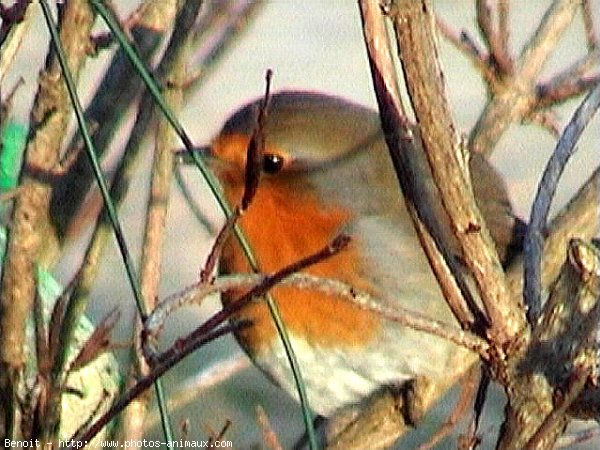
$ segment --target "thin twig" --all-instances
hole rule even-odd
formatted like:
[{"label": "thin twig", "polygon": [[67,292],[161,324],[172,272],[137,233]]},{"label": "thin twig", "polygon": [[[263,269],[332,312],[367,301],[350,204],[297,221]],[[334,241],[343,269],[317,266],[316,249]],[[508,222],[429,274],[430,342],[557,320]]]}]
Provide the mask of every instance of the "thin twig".
[{"label": "thin twig", "polygon": [[505,79],[500,90],[491,90],[493,95],[472,131],[469,138],[469,148],[478,152],[491,153],[500,137],[513,122],[518,121],[527,115],[535,104],[535,81],[559,39],[571,22],[580,3],[576,0],[555,0],[546,12],[540,24],[523,50],[517,64],[517,68],[513,75]]},{"label": "thin twig", "polygon": [[560,127],[557,115],[554,111],[548,110],[537,110],[532,112],[524,123],[530,123],[537,124],[548,132],[557,140],[560,136]]},{"label": "thin twig", "polygon": [[266,137],[265,132],[266,120],[268,112],[268,106],[270,99],[271,80],[273,74],[272,70],[268,69],[265,78],[265,91],[264,96],[260,103],[258,112],[257,121],[248,144],[245,170],[244,181],[244,189],[240,205],[240,211],[243,213],[250,205],[257,191],[263,166],[263,157]]},{"label": "thin twig", "polygon": [[500,45],[496,50],[496,58],[504,73],[509,73],[509,72],[513,66],[510,49],[510,40],[509,21],[510,5],[509,0],[498,0],[497,3],[498,27],[497,34]]},{"label": "thin twig", "polygon": [[579,95],[593,88],[600,83],[600,73],[596,73],[566,81],[560,84],[556,85],[543,84],[538,86],[539,100],[539,108],[560,104],[569,99]]},{"label": "thin twig", "polygon": [[559,438],[556,444],[556,449],[568,449],[572,448],[576,445],[597,438],[600,434],[600,426],[596,423],[588,428],[583,430],[565,434]]},{"label": "thin twig", "polygon": [[472,401],[476,394],[478,385],[480,367],[473,365],[462,380],[460,388],[460,395],[450,414],[444,422],[426,442],[418,447],[418,450],[430,450],[436,447],[439,443],[450,435],[460,420],[464,418]]},{"label": "thin twig", "polygon": [[262,296],[270,289],[292,274],[324,260],[343,250],[350,240],[344,235],[340,235],[324,248],[296,262],[265,278],[257,285],[238,299],[233,301],[184,338],[177,340],[169,349],[153,358],[153,363],[150,373],[139,380],[118,399],[105,414],[101,417],[87,430],[82,434],[71,438],[69,448],[80,448],[81,442],[89,442],[112,418],[118,414],[168,370],[177,364],[193,351],[211,341],[233,331],[240,326],[248,326],[247,322],[236,325],[223,325],[227,320],[235,313],[255,299]]},{"label": "thin twig", "polygon": [[140,379],[120,397],[116,400],[108,410],[86,430],[82,433],[72,436],[68,441],[69,445],[64,448],[69,449],[80,449],[85,442],[89,442],[105,426],[117,415],[123,411],[131,402],[150,387],[161,376],[170,369],[180,362],[191,353],[202,346],[222,336],[232,332],[233,328],[229,326],[223,326],[210,333],[188,340],[185,346],[180,347],[178,352],[170,359],[162,361],[160,365],[156,366],[149,375]]},{"label": "thin twig", "polygon": [[[30,7],[33,2],[22,0],[14,4],[26,5],[26,10],[23,18],[19,22],[10,24],[10,30],[0,30],[0,84],[1,86],[7,73],[12,63],[13,62],[34,18],[34,8]],[[5,28],[4,19],[1,28]],[[6,34],[2,36],[5,32]]]},{"label": "thin twig", "polygon": [[219,59],[223,56],[230,47],[248,28],[252,24],[252,20],[266,3],[264,0],[236,0],[233,5],[223,10],[220,2],[209,2],[212,8],[218,8],[217,14],[220,20],[211,20],[211,17],[204,18],[199,22],[197,27],[199,31],[196,35],[194,45],[197,49],[192,57],[189,72],[193,74],[186,85],[186,95],[190,95],[200,86],[212,69],[218,66]]},{"label": "thin twig", "polygon": [[236,224],[240,216],[240,208],[235,208],[232,214],[227,218],[225,223],[221,228],[210,250],[206,260],[200,272],[200,282],[205,283],[210,282],[213,276],[214,270],[221,254],[223,247],[231,235]]},{"label": "thin twig", "polygon": [[277,435],[273,429],[271,424],[264,410],[261,406],[257,406],[256,409],[257,421],[262,433],[263,441],[267,449],[272,450],[284,450],[280,443]]},{"label": "thin twig", "polygon": [[490,58],[489,63],[496,68],[499,73],[499,78],[511,72],[513,67],[512,61],[507,50],[507,42],[502,39],[507,37],[506,19],[507,9],[503,8],[503,16],[500,20],[500,13],[498,10],[498,21],[502,20],[504,24],[502,35],[500,34],[499,25],[494,24],[494,14],[488,0],[476,0],[476,6],[477,20],[481,36],[489,49]]},{"label": "thin twig", "polygon": [[524,299],[529,309],[527,315],[530,323],[534,324],[541,312],[542,277],[541,273],[542,249],[544,241],[544,234],[549,210],[561,175],[570,157],[575,150],[575,146],[584,130],[600,105],[600,84],[590,92],[578,108],[563,133],[550,159],[547,164],[540,182],[533,205],[524,245],[525,260],[524,265]]},{"label": "thin twig", "polygon": [[479,444],[480,440],[478,434],[480,427],[484,404],[487,397],[488,390],[491,381],[488,373],[480,367],[480,375],[479,384],[475,398],[473,419],[469,425],[467,432],[461,437],[460,441],[464,442],[464,445],[459,446],[460,450],[467,449],[472,450]]},{"label": "thin twig", "polygon": [[[564,262],[564,253],[571,238],[576,237],[584,240],[588,240],[597,235],[599,219],[598,204],[598,193],[600,189],[600,166],[594,172],[571,200],[550,223],[544,244],[542,274],[542,285],[545,290],[557,278],[560,268]],[[507,274],[510,290],[512,296],[521,296],[523,291],[523,260],[520,256],[510,267]]]},{"label": "thin twig", "polygon": [[[169,398],[169,404],[171,411],[175,412],[195,401],[202,395],[214,387],[222,384],[241,372],[251,367],[251,362],[246,354],[239,352],[228,359],[218,361],[211,364],[210,366],[202,368],[200,372],[186,379],[182,385],[178,387],[177,392],[171,392]],[[152,415],[146,422],[146,428],[151,429],[156,426],[157,420],[157,415]]]},{"label": "thin twig", "polygon": [[[85,113],[86,122],[99,124],[99,128],[94,134],[94,144],[100,159],[105,155],[125,114],[142,89],[142,81],[135,74],[135,70],[123,49],[119,48],[115,54]],[[60,237],[64,237],[69,226],[93,183],[93,175],[85,154],[81,153],[54,189],[52,204],[52,212]],[[163,34],[173,21],[175,15],[170,16],[161,11],[160,15],[152,8],[147,7],[135,13],[139,24],[130,30],[141,58],[145,61],[150,60],[160,44]],[[144,24],[150,20],[148,16],[163,21],[162,28],[153,23],[152,29]],[[80,136],[76,134],[68,147],[76,146]],[[161,2],[150,2],[158,9]]]},{"label": "thin twig", "polygon": [[594,17],[593,10],[592,1],[588,0],[582,0],[582,12],[585,32],[588,50],[589,52],[593,52],[598,50],[598,36],[596,28],[594,22]]},{"label": "thin twig", "polygon": [[480,47],[477,43],[467,32],[463,30],[458,34],[441,18],[437,17],[436,20],[437,29],[443,36],[465,54],[473,64],[477,70],[481,72],[483,78],[489,84],[493,83],[496,78],[496,71],[488,64],[489,55],[486,50]]},{"label": "thin twig", "polygon": [[[173,174],[174,156],[172,149],[175,145],[177,137],[168,120],[161,115],[158,125],[149,194],[147,205],[140,271],[140,282],[144,304],[139,314],[143,317],[156,306],[160,278],[164,234]],[[182,84],[186,77],[186,67],[188,52],[188,45],[193,26],[202,4],[202,0],[194,0],[185,2],[174,21],[174,30],[159,66],[157,77],[164,84],[163,97],[175,115],[182,108],[183,100]],[[122,433],[122,438],[127,441],[136,441],[142,438],[145,430],[140,425],[144,423],[143,419],[148,410],[149,396],[139,396],[127,409],[124,414]],[[132,377],[139,377],[149,374],[149,369],[144,358],[140,338],[141,323],[137,322],[134,328],[132,357],[135,362],[135,372]],[[165,440],[170,441],[174,439],[162,384],[156,383],[155,388]]]},{"label": "thin twig", "polygon": [[12,200],[16,199],[17,197],[21,195],[24,190],[22,186],[17,186],[17,187],[6,192],[0,193],[0,203],[3,203]]},{"label": "thin twig", "polygon": [[559,425],[564,419],[568,409],[575,401],[584,388],[588,378],[594,369],[589,364],[586,366],[577,367],[570,380],[560,400],[553,410],[545,419],[538,429],[529,440],[524,450],[538,450],[548,439],[548,435],[552,436],[555,428],[563,428]]},{"label": "thin twig", "polygon": [[[366,310],[371,311],[387,320],[393,321],[410,328],[437,336],[455,343],[477,353],[484,358],[488,357],[487,351],[489,347],[485,341],[472,333],[461,330],[455,326],[434,320],[425,315],[399,307],[396,301],[393,308],[383,306],[383,302],[367,293],[338,280],[324,278],[302,273],[295,273],[279,281],[282,286],[293,286],[297,288],[318,291],[328,295],[342,297]],[[201,302],[205,297],[216,292],[223,292],[241,289],[256,289],[269,278],[265,275],[255,274],[240,274],[217,277],[209,283],[203,283],[190,286],[181,293],[169,297],[159,304],[155,311],[149,316],[145,324],[144,334],[150,339],[158,339],[167,318],[179,308]]]}]

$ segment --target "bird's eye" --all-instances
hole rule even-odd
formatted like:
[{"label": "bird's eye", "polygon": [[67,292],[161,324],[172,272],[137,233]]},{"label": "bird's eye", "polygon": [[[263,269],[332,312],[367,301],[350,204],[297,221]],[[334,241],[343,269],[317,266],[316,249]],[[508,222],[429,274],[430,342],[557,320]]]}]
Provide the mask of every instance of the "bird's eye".
[{"label": "bird's eye", "polygon": [[275,174],[279,172],[283,168],[284,164],[284,159],[279,155],[271,153],[266,153],[263,157],[263,161],[262,168],[265,173],[270,174]]}]

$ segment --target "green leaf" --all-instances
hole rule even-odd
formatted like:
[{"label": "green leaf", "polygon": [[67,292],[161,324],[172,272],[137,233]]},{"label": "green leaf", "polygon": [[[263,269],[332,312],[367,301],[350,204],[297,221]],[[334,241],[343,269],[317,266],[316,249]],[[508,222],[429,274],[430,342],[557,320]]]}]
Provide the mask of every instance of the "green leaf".
[{"label": "green leaf", "polygon": [[17,184],[22,160],[23,151],[25,146],[27,135],[27,129],[24,125],[13,122],[9,122],[2,130],[1,140],[2,144],[0,155],[0,192],[5,192],[15,188]]}]

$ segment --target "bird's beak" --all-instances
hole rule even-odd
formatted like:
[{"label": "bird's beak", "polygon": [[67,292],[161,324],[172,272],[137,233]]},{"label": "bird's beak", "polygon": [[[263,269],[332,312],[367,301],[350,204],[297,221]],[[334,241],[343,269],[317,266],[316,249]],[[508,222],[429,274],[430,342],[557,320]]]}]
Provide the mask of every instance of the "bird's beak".
[{"label": "bird's beak", "polygon": [[217,157],[214,153],[210,145],[206,145],[193,147],[191,152],[185,148],[176,150],[175,153],[175,160],[177,165],[195,165],[194,159],[198,157],[203,160],[210,169],[216,174],[223,173],[231,170],[236,171],[240,170],[236,166],[231,163]]},{"label": "bird's beak", "polygon": [[191,152],[184,148],[176,150],[175,153],[176,163],[179,164],[190,165],[194,164],[194,158],[192,155],[192,153],[203,159],[208,160],[214,159],[214,156],[212,154],[210,145],[203,146],[198,146],[193,148]]}]

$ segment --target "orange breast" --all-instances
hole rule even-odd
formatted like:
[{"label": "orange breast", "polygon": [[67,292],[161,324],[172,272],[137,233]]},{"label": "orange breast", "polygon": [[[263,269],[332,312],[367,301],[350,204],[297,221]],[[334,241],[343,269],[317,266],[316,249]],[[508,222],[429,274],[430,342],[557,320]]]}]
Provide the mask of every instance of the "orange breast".
[{"label": "orange breast", "polygon": [[[240,220],[240,224],[247,237],[263,271],[273,272],[322,248],[336,235],[351,217],[351,213],[341,208],[324,208],[313,193],[301,192],[288,180],[266,179],[261,182],[256,196],[248,210]],[[271,291],[278,305],[289,332],[297,336],[304,336],[310,344],[325,346],[341,345],[358,347],[368,344],[379,331],[377,318],[374,314],[359,308],[346,299],[317,292],[289,287],[277,287]],[[306,272],[319,276],[339,279],[352,284],[356,288],[372,291],[368,282],[359,276],[361,260],[356,245],[352,242],[348,248],[335,256],[309,268]],[[258,301],[249,305],[239,313],[239,317],[252,320],[252,325],[239,333],[238,338],[250,352],[260,351],[261,346],[276,338],[276,330],[264,301]],[[232,237],[224,249],[222,267],[227,272],[249,272],[249,267],[237,241]],[[238,201],[243,188],[230,185],[225,188],[230,201]]]}]

